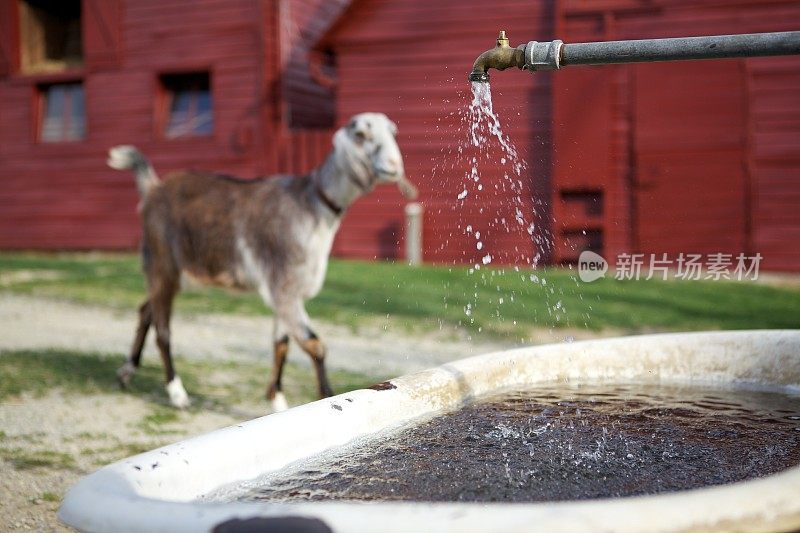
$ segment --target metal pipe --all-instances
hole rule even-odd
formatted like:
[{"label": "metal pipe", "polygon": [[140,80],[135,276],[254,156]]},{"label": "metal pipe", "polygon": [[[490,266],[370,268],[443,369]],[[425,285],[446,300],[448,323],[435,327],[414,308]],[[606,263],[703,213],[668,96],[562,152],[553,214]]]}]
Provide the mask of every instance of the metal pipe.
[{"label": "metal pipe", "polygon": [[580,65],[593,65],[684,60],[717,59],[728,58],[800,54],[800,31],[767,33],[655,39],[567,44],[563,46],[560,63],[563,66]]},{"label": "metal pipe", "polygon": [[534,72],[542,70],[557,70],[564,66],[613,64],[647,62],[787,55],[800,54],[800,31],[766,33],[617,41],[565,44],[559,40],[544,42],[531,41],[512,49],[504,31],[500,34],[495,47],[481,54],[475,62],[469,77],[470,81],[489,82],[488,68],[503,70],[513,66]]}]

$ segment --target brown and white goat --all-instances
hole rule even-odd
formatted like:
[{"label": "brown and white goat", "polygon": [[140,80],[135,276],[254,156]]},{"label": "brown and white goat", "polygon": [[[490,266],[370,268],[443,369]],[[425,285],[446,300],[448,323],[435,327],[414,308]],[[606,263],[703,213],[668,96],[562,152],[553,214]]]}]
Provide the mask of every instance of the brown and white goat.
[{"label": "brown and white goat", "polygon": [[333,138],[333,150],[322,165],[305,177],[285,176],[248,180],[192,171],[174,173],[161,182],[147,159],[133,146],[118,146],[109,150],[108,165],[115,169],[133,169],[141,196],[140,210],[143,226],[142,257],[149,295],[139,308],[139,321],[130,355],[117,374],[122,385],[127,385],[139,365],[145,337],[151,325],[155,327],[157,344],[165,367],[168,395],[173,405],[182,408],[190,405],[188,396],[174,368],[170,348],[170,315],[182,272],[207,283],[242,289],[256,289],[267,306],[274,310],[274,364],[266,395],[277,411],[287,406],[281,390],[281,378],[291,336],[313,360],[321,398],[333,395],[325,373],[325,347],[312,328],[303,303],[318,294],[323,285],[331,246],[344,211],[359,197],[370,192],[378,183],[396,183],[407,197],[416,196],[416,188],[406,180],[402,156],[396,141],[397,126],[382,113],[364,113],[354,116],[348,126],[338,129]]}]

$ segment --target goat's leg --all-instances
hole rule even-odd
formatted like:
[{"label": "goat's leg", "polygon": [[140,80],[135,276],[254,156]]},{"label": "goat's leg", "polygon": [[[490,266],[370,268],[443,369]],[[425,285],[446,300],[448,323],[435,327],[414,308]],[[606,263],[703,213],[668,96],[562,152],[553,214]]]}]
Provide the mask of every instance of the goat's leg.
[{"label": "goat's leg", "polygon": [[276,301],[275,310],[277,315],[286,325],[290,334],[307,354],[311,357],[317,377],[319,394],[321,398],[332,396],[333,392],[328,381],[324,362],[326,354],[326,349],[324,345],[310,327],[310,320],[304,308],[302,301],[298,300],[291,300],[287,302]]},{"label": "goat's leg", "polygon": [[139,321],[130,353],[128,358],[124,364],[117,371],[117,376],[120,384],[124,389],[129,385],[130,381],[136,370],[139,367],[144,343],[149,329],[152,323],[152,314],[149,298],[139,308]]},{"label": "goat's leg", "polygon": [[301,343],[301,347],[311,356],[317,377],[319,394],[320,398],[324,398],[333,396],[333,391],[328,381],[324,362],[327,351],[325,346],[319,339],[313,330],[307,327],[308,339]]},{"label": "goat's leg", "polygon": [[172,404],[179,408],[187,408],[191,403],[180,378],[175,372],[171,355],[170,334],[170,322],[172,305],[178,286],[177,279],[162,279],[154,284],[154,288],[151,292],[151,300],[152,317],[156,331],[156,340],[164,366],[166,378],[166,389]]},{"label": "goat's leg", "polygon": [[274,350],[274,359],[270,383],[267,389],[266,396],[267,400],[272,403],[273,411],[277,412],[288,409],[288,404],[282,392],[282,387],[281,382],[283,369],[289,349],[289,338],[286,327],[278,317],[275,317],[274,322],[273,338]]}]

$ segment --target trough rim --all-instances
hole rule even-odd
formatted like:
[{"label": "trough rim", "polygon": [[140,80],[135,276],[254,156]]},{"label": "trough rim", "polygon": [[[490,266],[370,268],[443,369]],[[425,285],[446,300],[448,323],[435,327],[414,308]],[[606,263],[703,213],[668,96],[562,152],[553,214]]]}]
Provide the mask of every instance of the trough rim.
[{"label": "trough rim", "polygon": [[560,531],[696,531],[741,528],[774,531],[800,528],[800,466],[762,478],[731,484],[649,496],[558,502],[524,503],[431,503],[397,502],[363,503],[325,502],[288,504],[260,503],[215,503],[198,500],[213,489],[249,479],[257,464],[259,475],[363,437],[403,425],[459,405],[473,397],[506,388],[561,379],[574,383],[613,383],[648,382],[704,384],[766,388],[800,395],[800,330],[754,330],[643,335],[526,347],[471,357],[391,380],[377,390],[357,390],[218,430],[113,463],[81,479],[68,493],[59,511],[59,520],[82,531],[206,531],[227,520],[260,517],[302,516],[319,518],[335,531],[373,531],[378,523],[382,531],[512,531],[535,530]]}]

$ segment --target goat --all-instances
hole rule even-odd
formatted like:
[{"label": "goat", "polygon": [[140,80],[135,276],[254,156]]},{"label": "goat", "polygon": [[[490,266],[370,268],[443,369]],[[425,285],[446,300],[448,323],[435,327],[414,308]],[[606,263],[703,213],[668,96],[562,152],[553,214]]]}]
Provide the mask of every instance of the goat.
[{"label": "goat", "polygon": [[355,200],[371,191],[377,184],[395,183],[407,198],[416,197],[417,190],[406,178],[402,156],[396,141],[397,127],[384,113],[363,113],[354,116],[346,127],[340,128],[333,136],[333,150],[319,168],[304,176],[280,176],[250,180],[193,171],[176,172],[161,181],[147,159],[133,145],[111,147],[107,163],[113,169],[134,171],[141,200],[139,207],[143,228],[141,255],[149,294],[139,308],[139,320],[129,357],[117,373],[121,385],[126,388],[140,363],[142,347],[151,324],[166,372],[166,389],[172,405],[185,409],[191,402],[173,365],[170,347],[170,319],[173,301],[179,289],[181,273],[206,283],[241,289],[256,289],[266,305],[274,309],[274,362],[266,396],[276,411],[287,407],[280,382],[291,336],[311,358],[315,369],[320,398],[333,395],[325,370],[326,348],[312,328],[304,304],[322,289],[332,243],[344,212]]}]

